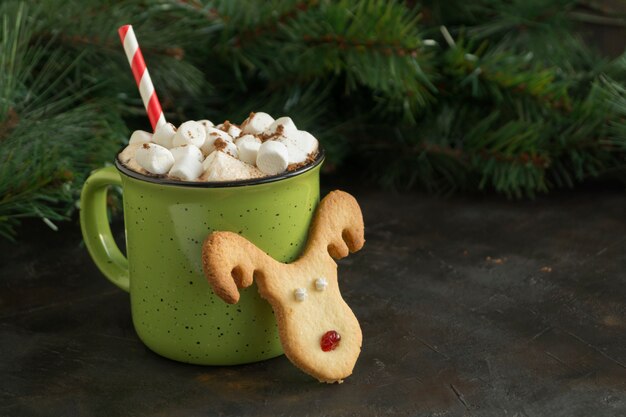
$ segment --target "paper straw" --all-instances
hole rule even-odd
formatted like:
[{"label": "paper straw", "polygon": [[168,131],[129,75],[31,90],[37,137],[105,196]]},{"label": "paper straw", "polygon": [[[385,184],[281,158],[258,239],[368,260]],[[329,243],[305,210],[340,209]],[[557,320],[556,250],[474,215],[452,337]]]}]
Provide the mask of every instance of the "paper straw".
[{"label": "paper straw", "polygon": [[124,25],[119,28],[118,32],[128,60],[151,124],[154,131],[159,126],[166,123],[164,115],[146,65],[140,48],[133,30],[132,25]]}]

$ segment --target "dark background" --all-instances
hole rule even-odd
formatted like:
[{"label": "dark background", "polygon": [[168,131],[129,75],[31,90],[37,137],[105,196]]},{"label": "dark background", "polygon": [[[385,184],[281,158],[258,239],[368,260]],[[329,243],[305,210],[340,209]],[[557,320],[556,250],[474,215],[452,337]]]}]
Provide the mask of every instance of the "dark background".
[{"label": "dark background", "polygon": [[[84,246],[76,218],[60,224],[61,232],[53,232],[39,220],[26,220],[16,242],[0,241],[0,416],[202,416],[225,415],[281,416],[620,416],[626,415],[626,197],[622,183],[589,181],[575,190],[559,191],[532,200],[510,201],[501,196],[463,193],[448,198],[415,191],[399,193],[361,182],[346,169],[323,177],[324,192],[338,187],[354,194],[361,204],[366,224],[366,247],[341,262],[339,275],[344,297],[360,319],[364,335],[363,351],[353,374],[343,385],[321,385],[292,366],[284,357],[256,364],[230,367],[201,367],[176,363],[156,356],[141,344],[132,327],[128,296],[108,283],[92,263]],[[605,20],[583,24],[580,33],[612,57],[623,52],[626,32],[618,21]],[[113,226],[118,242],[123,243],[123,225],[118,217]],[[606,0],[602,3],[626,12],[626,2]]]}]

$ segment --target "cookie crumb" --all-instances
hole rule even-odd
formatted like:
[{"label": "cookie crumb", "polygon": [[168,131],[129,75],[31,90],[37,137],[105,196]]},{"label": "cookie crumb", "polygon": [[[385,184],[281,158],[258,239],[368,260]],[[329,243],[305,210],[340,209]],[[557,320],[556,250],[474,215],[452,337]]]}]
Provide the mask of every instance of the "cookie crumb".
[{"label": "cookie crumb", "polygon": [[506,260],[506,258],[492,258],[491,256],[487,256],[485,261],[498,265],[504,264]]}]

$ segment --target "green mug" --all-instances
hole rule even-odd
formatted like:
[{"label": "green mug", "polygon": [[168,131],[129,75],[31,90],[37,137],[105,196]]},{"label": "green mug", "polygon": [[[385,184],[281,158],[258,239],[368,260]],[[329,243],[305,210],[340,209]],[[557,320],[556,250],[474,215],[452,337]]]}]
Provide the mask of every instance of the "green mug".
[{"label": "green mug", "polygon": [[[226,304],[213,293],[204,276],[201,263],[201,247],[206,236],[213,231],[224,230],[239,233],[277,260],[287,262],[294,261],[305,247],[310,223],[319,200],[319,172],[325,155],[321,152],[312,164],[281,175],[241,181],[208,183],[179,181],[145,176],[128,169],[116,159],[115,166],[96,170],[85,182],[81,196],[80,222],[86,247],[98,268],[113,283],[130,294],[132,317],[136,332],[145,345],[159,355],[182,362],[206,365],[228,365],[254,362],[282,355],[276,322],[269,304],[259,296],[255,285],[241,291],[241,300],[235,305]],[[117,185],[122,187],[127,253],[126,258],[114,241],[108,221],[106,206],[107,187]]]}]

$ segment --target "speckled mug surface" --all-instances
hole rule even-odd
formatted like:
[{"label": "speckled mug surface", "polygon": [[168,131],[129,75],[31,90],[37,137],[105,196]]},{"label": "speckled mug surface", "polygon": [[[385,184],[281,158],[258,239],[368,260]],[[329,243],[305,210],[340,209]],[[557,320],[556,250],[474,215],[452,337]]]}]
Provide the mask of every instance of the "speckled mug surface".
[{"label": "speckled mug surface", "polygon": [[[119,287],[130,292],[132,319],[138,336],[153,351],[167,358],[189,363],[208,365],[226,365],[247,363],[271,358],[282,354],[276,323],[270,305],[260,297],[255,285],[241,291],[241,300],[235,305],[226,304],[213,293],[202,272],[201,245],[210,231],[225,230],[239,233],[279,261],[288,262],[296,259],[305,246],[310,222],[319,200],[319,171],[324,158],[322,151],[311,165],[282,175],[228,183],[208,183],[177,181],[148,177],[129,170],[116,161],[116,167],[107,167],[93,173],[86,181],[81,196],[81,227],[86,245],[94,261],[106,277]],[[127,258],[122,254],[112,237],[106,211],[106,191],[110,185],[121,185],[123,192],[124,220],[126,231]]]}]

